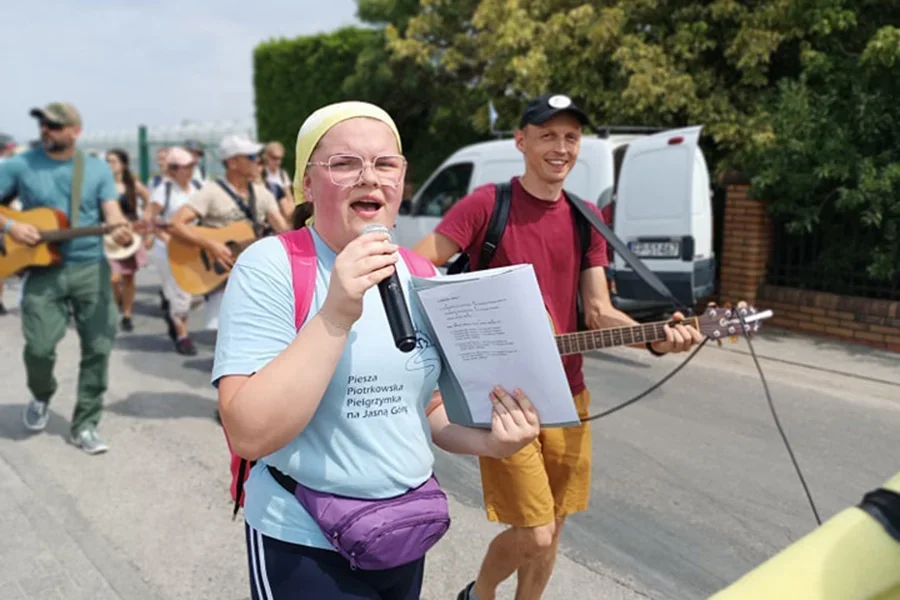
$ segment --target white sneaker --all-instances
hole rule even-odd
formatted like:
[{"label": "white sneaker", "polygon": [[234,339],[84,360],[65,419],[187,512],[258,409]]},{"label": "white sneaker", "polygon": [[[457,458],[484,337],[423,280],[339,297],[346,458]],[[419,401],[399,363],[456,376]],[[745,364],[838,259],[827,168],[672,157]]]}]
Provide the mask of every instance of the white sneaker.
[{"label": "white sneaker", "polygon": [[69,442],[80,448],[87,453],[93,455],[103,453],[107,451],[108,447],[99,437],[95,429],[91,427],[87,427],[69,438]]},{"label": "white sneaker", "polygon": [[24,410],[23,419],[24,425],[29,431],[36,432],[42,431],[46,428],[49,418],[49,407],[47,402],[42,402],[32,397]]}]

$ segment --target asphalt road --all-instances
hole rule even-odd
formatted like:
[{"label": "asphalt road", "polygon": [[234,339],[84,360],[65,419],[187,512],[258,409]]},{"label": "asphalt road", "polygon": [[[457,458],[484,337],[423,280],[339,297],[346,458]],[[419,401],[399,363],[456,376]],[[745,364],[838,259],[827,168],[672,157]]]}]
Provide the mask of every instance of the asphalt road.
[{"label": "asphalt road", "polygon": [[[15,487],[17,497],[39,499],[46,518],[59,526],[122,598],[247,598],[240,524],[230,522],[227,459],[220,430],[212,418],[216,397],[209,385],[212,336],[199,334],[200,356],[186,359],[175,354],[163,333],[152,286],[144,275],[134,333],[120,335],[113,358],[107,414],[100,429],[113,450],[102,457],[85,457],[63,442],[73,404],[64,394],[74,388],[77,344],[71,331],[60,347],[60,391],[46,435],[25,437],[20,422],[24,393],[15,314],[0,321],[0,375],[0,457],[23,483]],[[670,382],[637,404],[594,424],[592,498],[590,512],[570,518],[564,534],[562,557],[546,598],[637,598],[694,599],[708,596],[814,528],[816,524],[771,417],[752,360],[742,353],[708,347]],[[845,353],[856,360],[846,374],[772,361],[762,361],[778,411],[823,519],[851,504],[899,470],[895,439],[900,427],[900,385],[866,374],[850,348]],[[425,598],[450,598],[473,574],[495,528],[483,519],[478,471],[473,460],[439,453],[438,476],[453,498],[454,529],[430,559]],[[584,366],[596,409],[607,408],[647,388],[677,364],[676,357],[655,358],[644,352],[622,349],[591,355]],[[793,362],[818,363],[815,356],[793,356]],[[7,595],[0,584],[0,598],[32,597]],[[0,552],[4,559],[17,551]]]},{"label": "asphalt road", "polygon": [[[570,519],[564,534],[564,553],[570,558],[654,598],[691,599],[707,597],[816,527],[810,506],[769,410],[761,381],[750,356],[724,350],[709,346],[670,382],[641,401],[594,424],[592,498],[590,511]],[[870,380],[864,371],[846,375],[774,361],[760,361],[778,414],[822,520],[859,501],[863,493],[878,486],[900,469],[895,443],[900,427],[900,384]],[[594,355],[584,362],[596,412],[630,398],[650,387],[680,362],[673,356],[655,359],[642,352],[622,349]],[[457,457],[446,457],[440,467],[453,475],[448,487],[467,502],[477,504],[481,495],[473,462]],[[815,364],[815,357],[799,354],[790,359]],[[896,357],[896,373],[900,377],[900,357]]]}]

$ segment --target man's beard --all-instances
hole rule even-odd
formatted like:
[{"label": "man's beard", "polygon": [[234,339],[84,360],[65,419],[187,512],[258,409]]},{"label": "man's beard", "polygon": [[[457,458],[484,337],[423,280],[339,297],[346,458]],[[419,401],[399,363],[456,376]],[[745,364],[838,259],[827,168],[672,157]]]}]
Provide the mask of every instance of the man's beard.
[{"label": "man's beard", "polygon": [[58,153],[63,152],[69,149],[71,145],[67,142],[53,139],[48,137],[42,139],[42,144],[46,153]]}]

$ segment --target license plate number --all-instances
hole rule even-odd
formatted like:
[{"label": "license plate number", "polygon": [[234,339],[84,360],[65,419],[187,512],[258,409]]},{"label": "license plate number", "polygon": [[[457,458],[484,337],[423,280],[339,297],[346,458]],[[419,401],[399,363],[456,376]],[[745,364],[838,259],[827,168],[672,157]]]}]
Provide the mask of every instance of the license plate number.
[{"label": "license plate number", "polygon": [[637,256],[641,258],[678,258],[681,253],[680,241],[647,241],[645,242],[631,242],[629,246],[632,252]]}]

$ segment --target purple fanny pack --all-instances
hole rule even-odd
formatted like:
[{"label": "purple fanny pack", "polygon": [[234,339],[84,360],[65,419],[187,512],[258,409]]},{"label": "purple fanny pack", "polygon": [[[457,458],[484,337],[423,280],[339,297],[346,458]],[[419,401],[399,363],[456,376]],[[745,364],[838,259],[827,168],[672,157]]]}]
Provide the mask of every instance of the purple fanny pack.
[{"label": "purple fanny pack", "polygon": [[386,499],[358,499],[316,491],[306,487],[269,465],[268,471],[284,489],[293,494],[319,526],[337,552],[349,561],[352,569],[381,570],[393,568],[419,559],[444,536],[450,525],[448,499],[433,475],[421,485],[399,496]]}]

